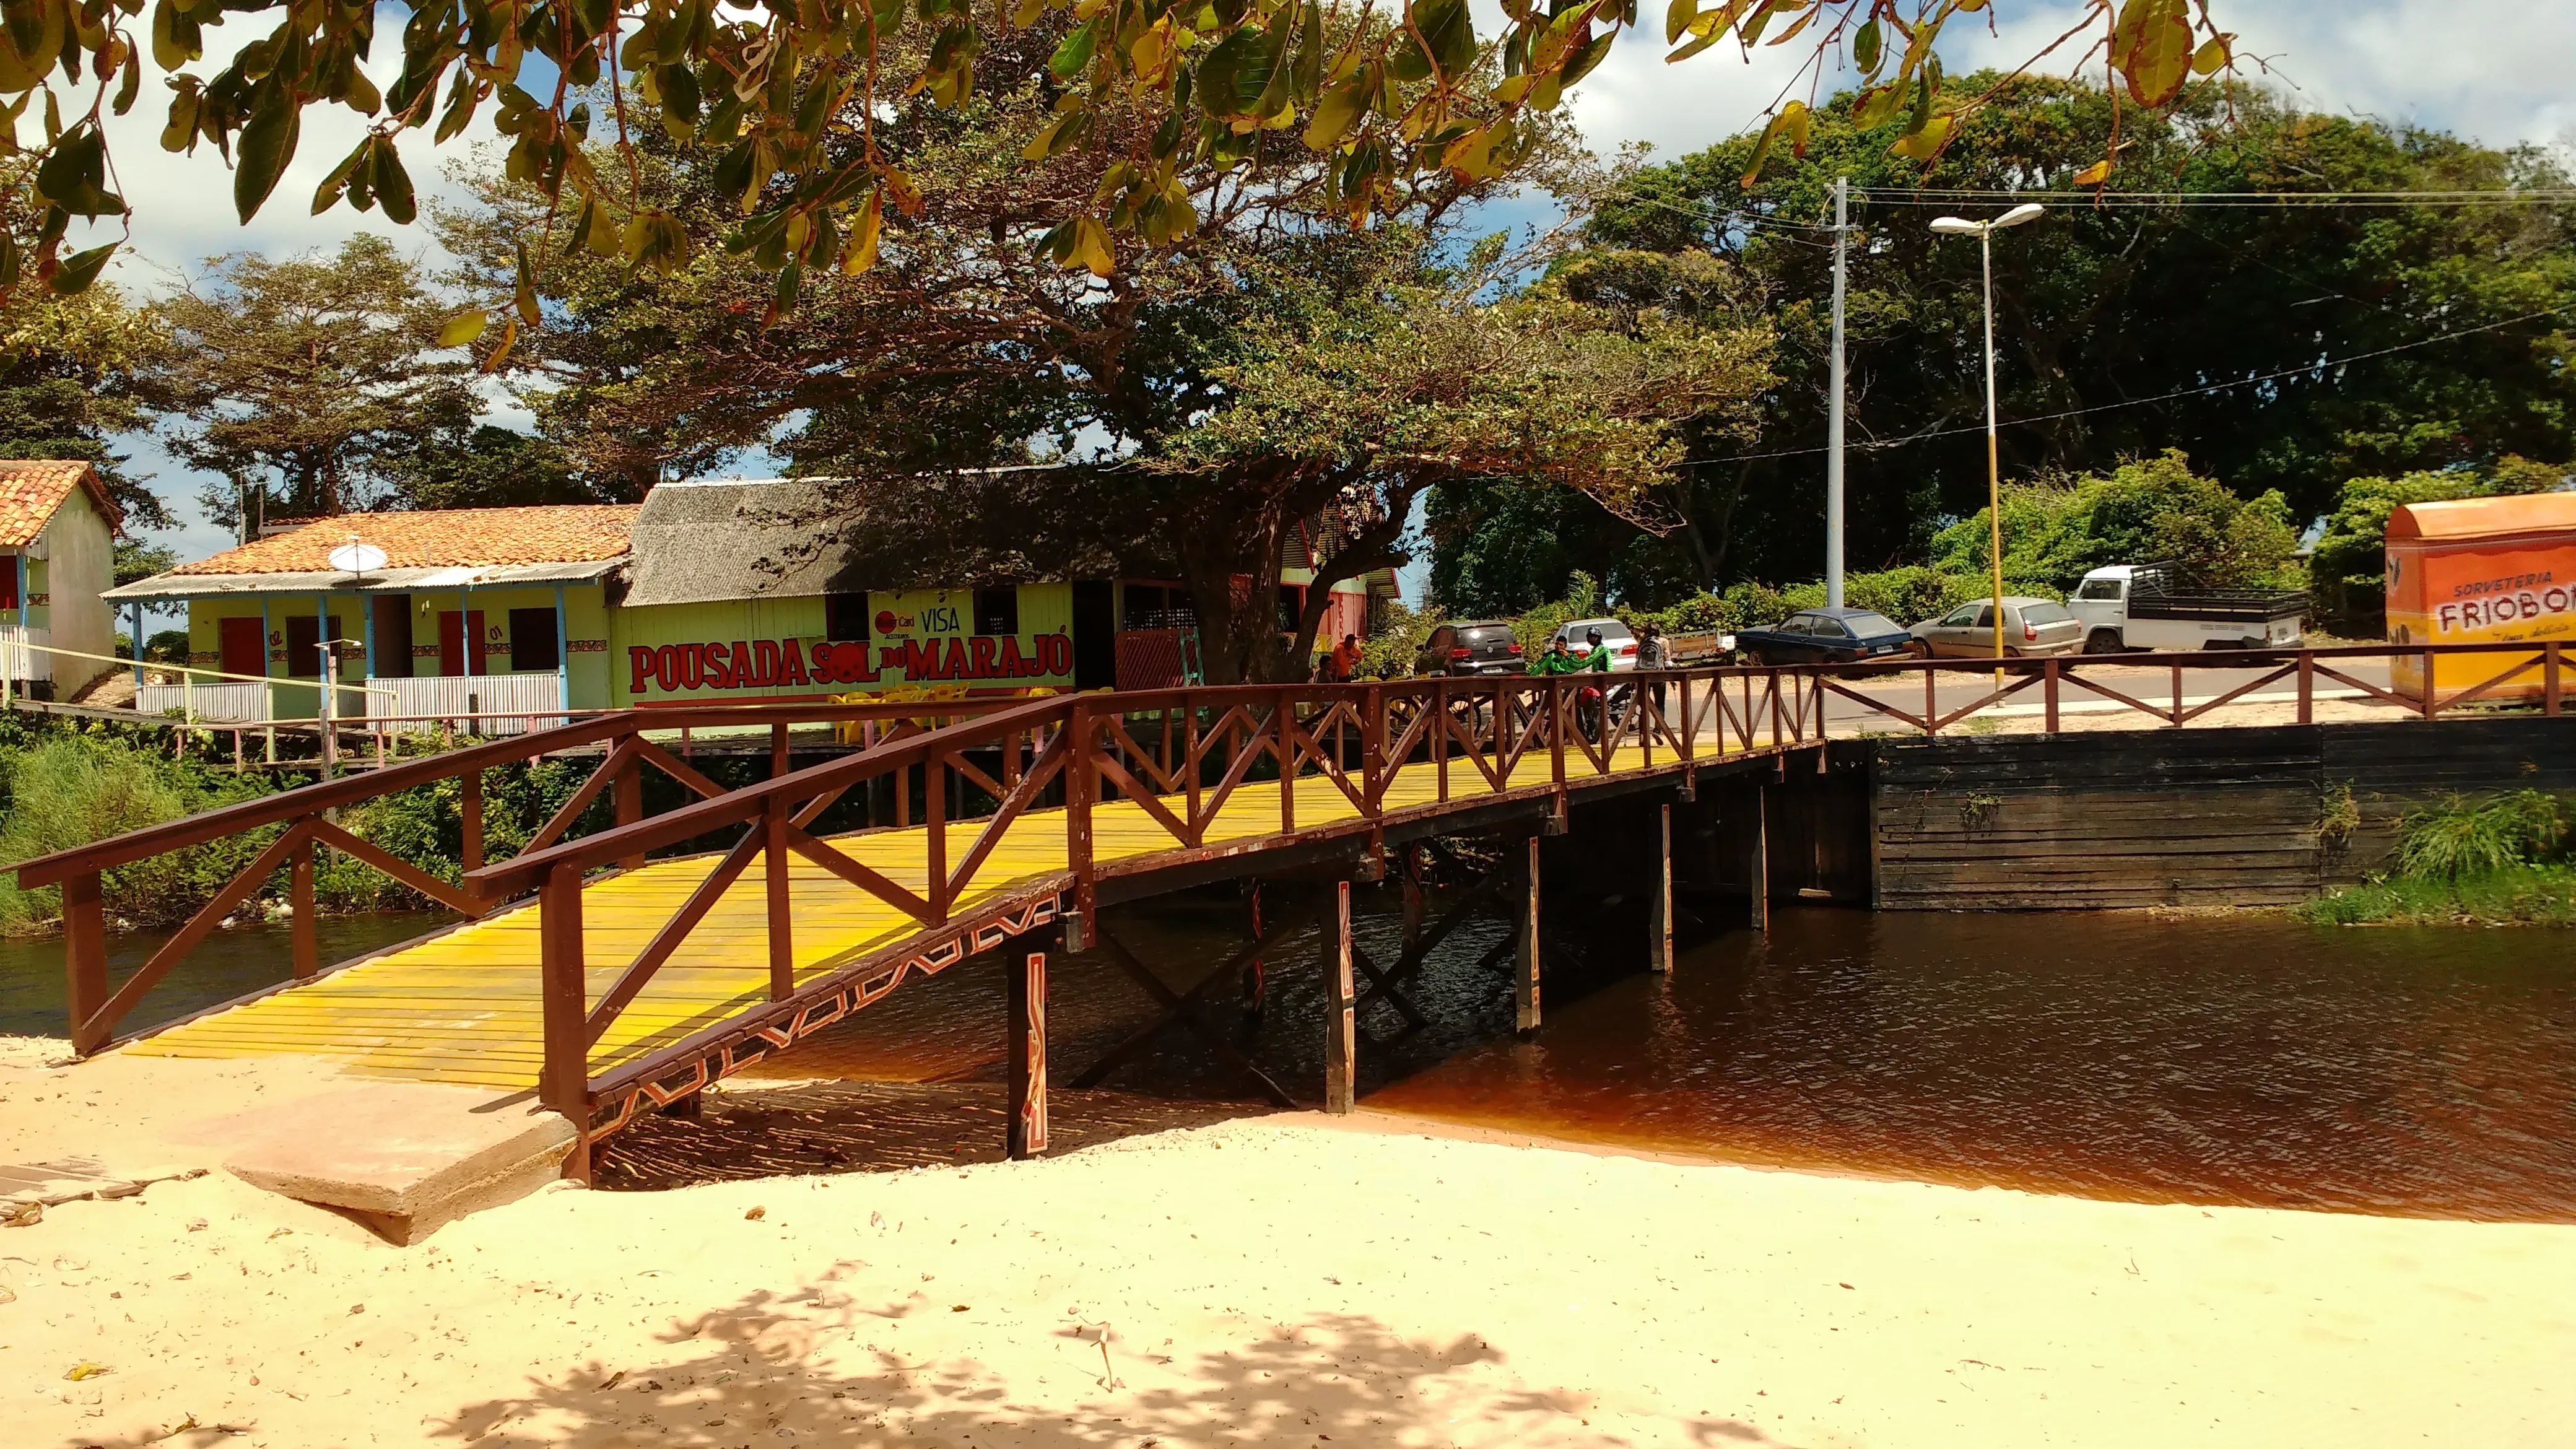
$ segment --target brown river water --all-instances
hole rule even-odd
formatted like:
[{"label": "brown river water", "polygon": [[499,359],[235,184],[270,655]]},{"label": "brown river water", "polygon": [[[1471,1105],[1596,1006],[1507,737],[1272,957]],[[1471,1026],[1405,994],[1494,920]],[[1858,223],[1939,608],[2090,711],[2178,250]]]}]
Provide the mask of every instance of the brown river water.
[{"label": "brown river water", "polygon": [[[1383,1005],[1363,1014],[1363,1105],[1432,1119],[1759,1164],[2145,1201],[2268,1206],[2499,1220],[2576,1222],[2576,935],[2540,930],[2327,929],[2262,915],[2172,918],[2130,914],[1887,914],[1814,908],[1779,911],[1768,942],[1733,929],[1685,952],[1670,978],[1643,974],[1635,921],[1613,909],[1587,924],[1591,960],[1563,952],[1550,967],[1546,1024],[1528,1040],[1512,1037],[1508,979],[1475,964],[1500,925],[1472,922],[1435,956],[1412,992],[1431,1024],[1411,1031]],[[973,961],[911,986],[765,1068],[769,1075],[912,1082],[998,1078],[1003,1033],[1000,970]],[[1229,985],[1204,1015],[1302,1100],[1320,1095],[1321,1000],[1313,936],[1289,940],[1268,966],[1265,1008],[1251,1013]],[[1152,1013],[1148,997],[1095,955],[1058,963],[1050,987],[1055,1080],[1061,1082]],[[1113,915],[1112,928],[1181,987],[1240,944],[1246,903],[1213,893]],[[153,1007],[171,1013],[273,980],[286,955],[282,928],[223,932]],[[1168,1097],[1248,1098],[1249,1082],[1186,1034],[1171,1029],[1103,1085]],[[60,1033],[60,947],[53,942],[0,942],[0,1030]],[[343,919],[330,928],[337,954],[418,934],[431,917]],[[1384,964],[1398,952],[1392,894],[1361,893],[1360,941]],[[117,953],[138,960],[149,942],[134,938]]]}]

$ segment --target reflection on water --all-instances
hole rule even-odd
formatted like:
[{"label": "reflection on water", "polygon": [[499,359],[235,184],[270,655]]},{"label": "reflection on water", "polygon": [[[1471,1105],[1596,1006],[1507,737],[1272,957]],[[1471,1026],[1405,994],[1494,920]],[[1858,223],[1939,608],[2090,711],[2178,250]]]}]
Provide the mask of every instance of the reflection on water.
[{"label": "reflection on water", "polygon": [[[1503,928],[1485,918],[1461,928],[1408,989],[1431,1023],[1412,1031],[1383,1003],[1362,1012],[1362,1094],[1370,1107],[1515,1130],[1787,1166],[2122,1198],[2576,1223],[2576,970],[2563,932],[2318,928],[2270,917],[2178,919],[2116,914],[1889,914],[1821,909],[1779,911],[1768,943],[1736,930],[1685,953],[1670,980],[1638,974],[1643,931],[1630,906],[1562,927],[1593,944],[1596,962],[1551,955],[1544,1029],[1513,1039],[1508,977],[1480,961]],[[913,1082],[999,1078],[1003,1039],[1002,969],[978,959],[914,984],[755,1071],[766,1075]],[[1270,953],[1262,1011],[1229,980],[1207,995],[1201,1018],[1302,1101],[1320,1098],[1322,1015],[1316,936],[1308,930]],[[1051,979],[1052,1076],[1061,1084],[1156,1013],[1149,996],[1099,953],[1057,962]],[[1182,990],[1242,945],[1249,902],[1212,891],[1111,912],[1111,928]],[[217,932],[146,1001],[137,1028],[279,981],[288,974],[289,935],[284,923]],[[1256,1084],[1188,1033],[1167,1029],[1103,1085],[1172,1097],[1252,1099]],[[60,941],[0,942],[0,1032],[63,1033]],[[318,925],[327,962],[437,929],[443,915],[327,917]],[[1383,966],[1401,951],[1391,892],[1360,891],[1359,942]],[[112,943],[120,976],[163,938],[129,935]]]},{"label": "reflection on water", "polygon": [[[1686,953],[1674,978],[1550,970],[1547,1025],[1528,1041],[1511,1038],[1508,980],[1475,964],[1500,927],[1478,921],[1439,953],[1415,994],[1434,1024],[1409,1035],[1383,1006],[1364,1015],[1363,1089],[1367,1106],[1450,1120],[1768,1164],[2120,1198],[2576,1222],[2576,973],[2564,934],[2534,931],[2325,930],[2271,917],[2180,919],[2114,914],[1890,914],[1781,910],[1768,945],[1737,931]],[[998,1076],[1002,1044],[1000,971],[978,961],[903,991],[766,1069],[778,1075],[913,1080]],[[1273,958],[1269,1010],[1249,1019],[1225,989],[1206,1015],[1302,1100],[1319,1096],[1321,1037],[1314,941],[1307,935]],[[1052,987],[1056,1079],[1062,1081],[1152,1013],[1148,998],[1097,957],[1059,963]],[[1204,896],[1113,923],[1177,987],[1239,945],[1243,905]],[[1174,1030],[1108,1084],[1161,1094],[1248,1097],[1250,1084],[1209,1050]],[[1361,941],[1391,963],[1400,927],[1383,914],[1362,922]]]},{"label": "reflection on water", "polygon": [[[287,980],[292,974],[291,923],[283,920],[216,930],[170,972],[118,1026],[121,1035],[145,1030],[204,1008]],[[59,936],[30,939],[0,939],[0,1034],[67,1036],[64,943]],[[315,924],[320,961],[327,966],[365,952],[430,932],[460,919],[444,913],[383,912],[319,917]],[[108,944],[110,983],[119,982],[171,937],[168,930],[112,935]]]},{"label": "reflection on water", "polygon": [[1370,1105],[1453,1119],[1783,1165],[2120,1198],[2576,1222],[2576,987],[2565,935],[2542,931],[2328,930],[2275,919],[2163,919],[2121,914],[1889,914],[1812,910],[1779,913],[1768,946],[1739,933],[1685,955],[1672,982],[1632,976],[1552,1014],[1534,1041],[1487,1043],[1378,1093]]}]

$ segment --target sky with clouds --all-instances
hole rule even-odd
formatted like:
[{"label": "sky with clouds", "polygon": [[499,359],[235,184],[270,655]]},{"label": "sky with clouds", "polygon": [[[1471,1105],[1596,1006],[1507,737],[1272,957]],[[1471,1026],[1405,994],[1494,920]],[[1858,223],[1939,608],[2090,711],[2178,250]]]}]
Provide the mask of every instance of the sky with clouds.
[{"label": "sky with clouds", "polygon": [[[2576,8],[2561,0],[2212,0],[2222,24],[2236,30],[2238,54],[2262,57],[2297,101],[2314,109],[2452,131],[2488,144],[2576,145]],[[137,204],[132,255],[120,257],[111,276],[132,294],[155,295],[185,284],[212,256],[243,250],[278,255],[331,247],[357,230],[375,231],[434,261],[434,244],[422,227],[401,228],[342,204],[319,217],[308,214],[313,189],[362,134],[360,119],[336,108],[309,111],[297,157],[263,213],[246,228],[235,221],[227,171],[203,150],[193,159],[166,155],[157,145],[164,107],[147,85],[145,99],[112,129],[121,191]],[[1635,141],[1670,159],[1756,124],[1808,48],[1794,42],[1745,62],[1724,46],[1675,68],[1652,43],[1623,43],[1569,102],[1589,142],[1602,153]],[[2073,4],[2001,0],[1994,35],[1955,28],[1944,58],[1952,72],[2025,60],[2071,24],[2081,9]],[[227,546],[228,538],[199,518],[196,497],[205,480],[169,459],[148,437],[126,440],[136,464],[191,523],[158,539],[195,558]],[[424,204],[446,190],[443,159],[416,135],[404,151]],[[207,32],[210,63],[262,32],[238,23]],[[400,47],[381,43],[371,75],[390,84]],[[468,138],[489,144],[489,127],[480,122]],[[2043,68],[2062,70],[2074,47]]]}]

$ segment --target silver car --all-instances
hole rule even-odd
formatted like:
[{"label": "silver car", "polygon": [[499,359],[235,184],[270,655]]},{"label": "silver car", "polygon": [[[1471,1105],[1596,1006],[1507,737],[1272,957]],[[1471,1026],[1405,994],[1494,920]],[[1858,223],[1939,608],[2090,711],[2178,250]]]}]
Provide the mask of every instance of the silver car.
[{"label": "silver car", "polygon": [[[2008,596],[2004,599],[2003,644],[2007,656],[2042,656],[2075,652],[2082,644],[2083,625],[2066,607],[2053,601],[2033,597]],[[1942,616],[1915,624],[1909,631],[1937,657],[1994,658],[1994,606],[1991,600],[1960,604]]]},{"label": "silver car", "polygon": [[1571,621],[1559,627],[1551,637],[1551,642],[1562,638],[1573,653],[1580,657],[1588,653],[1587,632],[1598,630],[1611,657],[1610,667],[1613,672],[1631,672],[1637,668],[1638,641],[1628,625],[1615,618],[1594,618]]}]

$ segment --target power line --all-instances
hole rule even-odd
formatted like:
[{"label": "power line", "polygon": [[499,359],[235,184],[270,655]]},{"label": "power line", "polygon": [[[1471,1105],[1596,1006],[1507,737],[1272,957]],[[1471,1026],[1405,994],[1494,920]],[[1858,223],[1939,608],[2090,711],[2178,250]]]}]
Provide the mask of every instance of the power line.
[{"label": "power line", "polygon": [[[2270,373],[2148,397],[1999,421],[1999,427],[2028,425],[2199,396],[2315,373],[2361,361],[2403,352],[2462,337],[2490,332],[2540,318],[2560,316],[2576,309],[2575,303],[2347,356],[2327,359]],[[1896,439],[1848,444],[1851,448],[1874,451],[1893,449],[1932,439],[1985,432],[1984,424],[1922,432]],[[1814,447],[1707,459],[1686,459],[1684,466],[1700,466],[1822,454],[1827,448]]]},{"label": "power line", "polygon": [[2561,204],[2576,203],[2576,188],[2342,192],[2096,192],[2086,189],[2038,189],[2024,190],[1855,188],[1863,198],[1881,205],[1935,206],[1964,201],[2021,202],[2037,200],[2101,207],[2210,208]]}]

